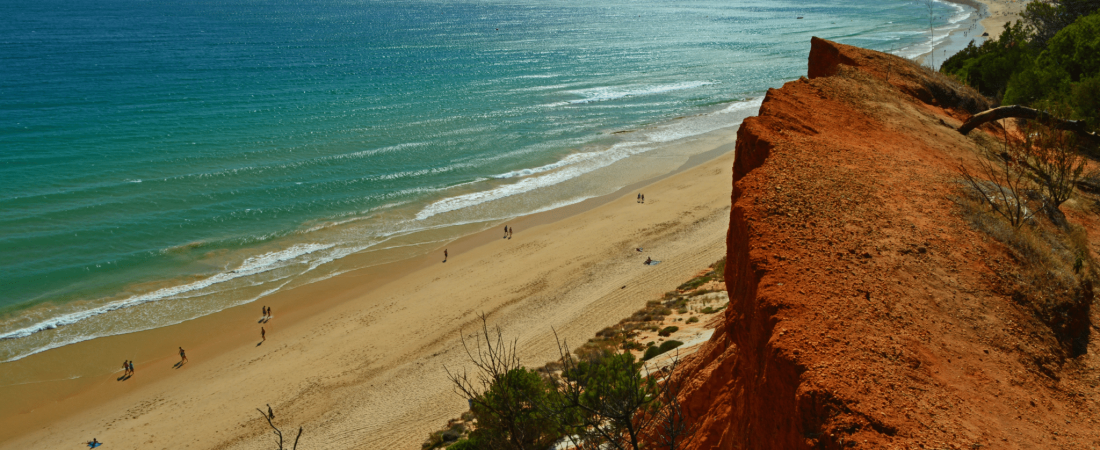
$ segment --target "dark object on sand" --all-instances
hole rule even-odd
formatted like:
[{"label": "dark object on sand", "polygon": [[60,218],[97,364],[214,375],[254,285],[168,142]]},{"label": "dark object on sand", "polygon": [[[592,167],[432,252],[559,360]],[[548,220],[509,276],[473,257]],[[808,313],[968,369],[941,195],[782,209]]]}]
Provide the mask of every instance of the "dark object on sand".
[{"label": "dark object on sand", "polygon": [[989,36],[988,32],[982,32],[984,33],[980,36],[987,37]]},{"label": "dark object on sand", "polygon": [[98,442],[96,438],[92,438],[94,440],[87,442],[88,447],[91,448],[95,448],[102,445],[102,443]]}]

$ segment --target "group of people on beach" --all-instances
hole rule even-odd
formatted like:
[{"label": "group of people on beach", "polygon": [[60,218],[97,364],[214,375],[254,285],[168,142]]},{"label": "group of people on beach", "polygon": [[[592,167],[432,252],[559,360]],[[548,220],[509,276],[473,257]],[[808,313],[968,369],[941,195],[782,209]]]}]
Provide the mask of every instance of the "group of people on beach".
[{"label": "group of people on beach", "polygon": [[637,193],[637,198],[636,202],[639,203],[643,203],[645,202],[645,198],[644,194],[640,193],[638,195]]},{"label": "group of people on beach", "polygon": [[511,239],[513,230],[511,227],[505,225],[504,230],[504,238],[507,239]]},{"label": "group of people on beach", "polygon": [[[264,306],[263,309],[263,316],[260,322],[265,323],[273,318],[270,307]],[[261,328],[261,342],[266,341],[266,331],[262,325]]]},{"label": "group of people on beach", "polygon": [[[121,379],[127,379],[134,375],[134,366],[132,360],[124,360],[122,367],[124,370],[124,375]],[[264,306],[262,310],[263,316],[261,322],[265,323],[272,318],[271,308]],[[179,347],[178,353],[181,359],[180,360],[176,367],[178,368],[188,361],[185,350],[181,347]],[[262,341],[266,341],[266,330],[261,325],[261,337]]]}]

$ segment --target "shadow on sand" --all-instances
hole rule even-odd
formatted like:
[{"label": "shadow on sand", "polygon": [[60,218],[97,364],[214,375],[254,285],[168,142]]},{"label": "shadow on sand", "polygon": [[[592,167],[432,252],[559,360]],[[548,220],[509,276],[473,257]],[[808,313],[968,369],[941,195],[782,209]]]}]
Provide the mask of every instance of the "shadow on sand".
[{"label": "shadow on sand", "polygon": [[179,361],[181,362],[178,362],[174,365],[173,366],[174,369],[178,369],[182,367],[185,363],[184,361]]},{"label": "shadow on sand", "polygon": [[117,381],[125,381],[129,379],[133,375],[126,374],[117,378]]}]

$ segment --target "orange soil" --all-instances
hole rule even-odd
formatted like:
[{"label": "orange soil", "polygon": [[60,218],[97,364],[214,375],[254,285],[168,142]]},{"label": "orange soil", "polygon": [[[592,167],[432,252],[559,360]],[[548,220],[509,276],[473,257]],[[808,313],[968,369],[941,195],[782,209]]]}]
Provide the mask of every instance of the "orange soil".
[{"label": "orange soil", "polygon": [[[1085,355],[1072,358],[1059,344],[1050,328],[997,287],[997,278],[1020,268],[1003,245],[971,227],[952,198],[959,191],[958,165],[974,166],[984,128],[965,137],[954,131],[966,117],[988,105],[971,102],[965,111],[939,107],[958,103],[959,89],[899,58],[813,38],[808,76],[768,92],[758,117],[747,119],[739,131],[734,165],[731,219],[727,240],[729,309],[711,340],[684,366],[689,386],[684,395],[689,415],[704,421],[691,449],[831,448],[1094,448],[1100,446],[1099,345],[1093,338]],[[1094,214],[1073,210],[1072,201],[1062,206],[1070,220],[1097,234]]]}]

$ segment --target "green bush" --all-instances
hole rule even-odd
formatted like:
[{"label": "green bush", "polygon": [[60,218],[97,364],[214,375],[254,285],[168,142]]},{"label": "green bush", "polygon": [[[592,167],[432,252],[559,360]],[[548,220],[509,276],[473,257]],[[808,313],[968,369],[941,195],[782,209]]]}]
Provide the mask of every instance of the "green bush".
[{"label": "green bush", "polygon": [[1013,74],[1022,68],[1030,66],[1035,56],[1036,51],[1028,45],[1028,34],[1022,23],[1017,22],[1007,26],[998,39],[986,41],[979,47],[974,46],[973,41],[963,50],[947,59],[940,68],[941,72],[955,76],[976,89],[982,94],[997,99],[1003,98]]},{"label": "green bush", "polygon": [[[1090,96],[1095,88],[1093,78],[1100,77],[1100,12],[1082,18],[1058,32],[1048,43],[1047,47],[1036,57],[1033,63],[1023,68],[1011,77],[1004,98],[1005,104],[1033,104],[1040,101],[1063,103],[1071,106],[1079,119],[1095,120],[1096,110],[1093,106],[1095,99]],[[1083,105],[1076,101],[1075,90],[1082,90],[1085,95]],[[1080,89],[1075,86],[1083,82],[1084,86]]]},{"label": "green bush", "polygon": [[668,351],[683,345],[682,341],[670,340],[664,342],[659,346],[649,347],[643,356],[642,361],[649,360]]},{"label": "green bush", "polygon": [[1022,16],[1032,33],[1031,39],[1034,47],[1043,48],[1057,33],[1076,21],[1080,17],[1089,15],[1100,10],[1100,1],[1094,0],[1050,0],[1046,1],[1033,1],[1028,4]]},{"label": "green bush", "polygon": [[658,333],[659,336],[666,337],[670,336],[673,333],[679,330],[680,329],[676,326],[669,326],[660,330]]},{"label": "green bush", "polygon": [[695,323],[699,322],[699,318],[696,316],[691,316],[687,321],[687,323]]},{"label": "green bush", "polygon": [[480,444],[480,442],[475,439],[461,439],[447,446],[447,450],[489,450],[488,448]]},{"label": "green bush", "polygon": [[1072,100],[1070,105],[1073,109],[1075,117],[1086,121],[1091,129],[1096,130],[1100,129],[1100,74],[1092,77],[1084,78],[1073,86],[1072,93]]},{"label": "green bush", "polygon": [[549,400],[549,388],[538,373],[520,367],[509,371],[493,382],[488,391],[474,399],[472,410],[477,418],[477,428],[470,436],[489,448],[514,448],[518,444],[525,448],[546,448],[562,435],[555,427],[554,421],[541,415],[535,406],[539,404],[547,404]]}]

